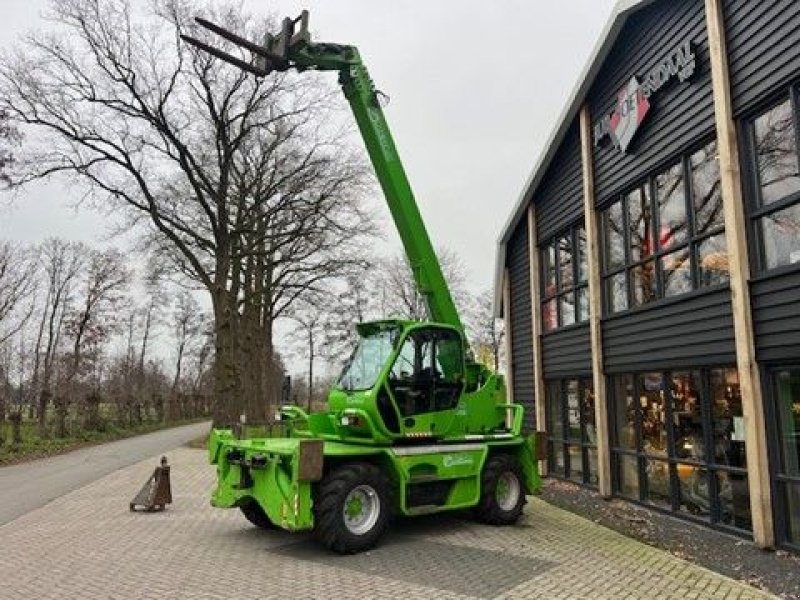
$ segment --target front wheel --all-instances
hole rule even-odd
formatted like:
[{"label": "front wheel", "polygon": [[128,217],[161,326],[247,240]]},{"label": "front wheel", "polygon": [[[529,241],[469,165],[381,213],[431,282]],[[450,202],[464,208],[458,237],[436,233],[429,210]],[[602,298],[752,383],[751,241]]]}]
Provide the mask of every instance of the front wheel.
[{"label": "front wheel", "polygon": [[315,504],[315,535],[324,546],[340,554],[351,554],[367,550],[375,545],[388,526],[390,507],[390,489],[388,480],[378,468],[370,464],[357,463],[340,467],[326,476],[319,486]]},{"label": "front wheel", "polygon": [[483,470],[481,496],[480,501],[474,511],[476,516],[479,520],[492,525],[508,525],[516,523],[522,514],[523,508],[526,501],[523,481],[522,470],[517,460],[512,456],[500,454],[489,458]]}]

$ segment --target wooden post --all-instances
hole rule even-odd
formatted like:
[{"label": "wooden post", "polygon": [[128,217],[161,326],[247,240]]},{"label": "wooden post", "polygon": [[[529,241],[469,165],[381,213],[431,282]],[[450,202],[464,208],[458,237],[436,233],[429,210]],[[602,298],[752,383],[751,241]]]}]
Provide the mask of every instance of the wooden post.
[{"label": "wooden post", "polygon": [[705,0],[719,158],[724,219],[730,270],[730,281],[738,375],[743,405],[747,466],[754,541],[758,546],[766,548],[774,545],[774,533],[767,448],[767,433],[760,375],[756,360],[749,285],[750,276],[746,218],[744,207],[738,142],[731,98],[724,21],[721,0]]},{"label": "wooden post", "polygon": [[514,402],[513,375],[513,367],[511,315],[510,290],[510,275],[507,267],[504,271],[503,282],[503,310],[506,356],[506,369],[507,401],[509,404]]},{"label": "wooden post", "polygon": [[586,232],[589,276],[589,317],[591,341],[593,384],[595,399],[595,417],[597,432],[598,470],[598,489],[601,495],[608,497],[612,496],[611,473],[611,453],[608,426],[609,421],[603,356],[602,333],[602,283],[600,273],[600,248],[594,188],[592,129],[590,112],[586,104],[581,108],[580,119],[581,145],[584,200],[585,228]]},{"label": "wooden post", "polygon": [[[540,264],[539,260],[538,243],[535,220],[535,208],[532,201],[527,211],[528,223],[529,257],[531,300],[532,341],[534,385],[534,396],[537,431],[547,432],[546,412],[546,402],[541,343],[541,329],[542,325],[541,316]],[[539,471],[543,476],[547,476],[547,461],[540,461]]]}]

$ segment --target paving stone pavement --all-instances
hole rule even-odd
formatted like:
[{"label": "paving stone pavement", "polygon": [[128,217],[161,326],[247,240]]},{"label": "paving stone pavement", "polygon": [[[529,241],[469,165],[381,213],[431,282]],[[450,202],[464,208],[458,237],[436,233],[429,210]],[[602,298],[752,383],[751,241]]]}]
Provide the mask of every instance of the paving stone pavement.
[{"label": "paving stone pavement", "polygon": [[203,451],[180,448],[170,453],[174,505],[162,513],[130,513],[127,504],[158,463],[156,457],[115,472],[0,527],[0,599],[104,599],[363,598],[385,599],[528,598],[558,599],[667,598],[770,598],[767,594],[684,561],[534,498],[530,500],[523,521],[515,527],[497,528],[480,525],[452,516],[434,516],[396,523],[382,544],[365,555],[337,557],[316,546],[308,535],[256,530],[237,511],[212,509],[208,500],[214,476]]}]

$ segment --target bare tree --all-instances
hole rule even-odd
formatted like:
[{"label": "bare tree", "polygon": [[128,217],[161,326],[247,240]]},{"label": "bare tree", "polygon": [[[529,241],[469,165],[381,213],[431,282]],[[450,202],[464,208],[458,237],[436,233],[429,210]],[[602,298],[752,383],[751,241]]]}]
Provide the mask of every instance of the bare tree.
[{"label": "bare tree", "polygon": [[176,345],[175,371],[171,388],[169,414],[174,416],[177,405],[177,398],[180,391],[180,386],[184,373],[185,356],[193,351],[201,350],[198,345],[202,346],[208,326],[207,316],[202,313],[198,303],[189,291],[185,290],[176,297],[171,316],[171,323]]},{"label": "bare tree", "polygon": [[13,148],[19,144],[21,137],[18,130],[10,119],[8,113],[4,111],[0,111],[0,182],[7,184],[11,182],[7,173],[8,169],[14,161]]},{"label": "bare tree", "polygon": [[39,436],[45,437],[47,432],[46,413],[48,404],[52,395],[52,386],[53,376],[56,365],[56,357],[62,333],[64,320],[71,303],[73,290],[89,250],[86,246],[80,243],[68,242],[55,238],[51,238],[42,243],[38,252],[38,259],[44,274],[46,291],[38,328],[34,351],[34,361],[32,386],[32,392],[38,399]]},{"label": "bare tree", "polygon": [[[0,107],[11,119],[37,131],[44,144],[26,144],[14,167],[16,186],[63,172],[85,184],[93,197],[125,207],[134,221],[148,225],[155,243],[172,255],[173,262],[210,294],[214,318],[215,422],[229,422],[241,411],[248,386],[254,395],[264,395],[259,377],[272,352],[272,320],[287,310],[294,300],[338,268],[341,261],[339,250],[366,228],[368,220],[360,205],[367,174],[361,152],[354,153],[342,132],[329,125],[342,120],[330,112],[340,105],[330,99],[332,90],[315,77],[278,74],[256,80],[182,44],[179,37],[184,31],[202,39],[207,33],[194,30],[192,17],[199,12],[254,39],[263,36],[264,21],[243,14],[239,5],[171,0],[153,0],[149,11],[126,0],[62,0],[51,5],[58,31],[33,36],[0,66]],[[252,367],[247,381],[244,364]]]},{"label": "bare tree", "polygon": [[28,252],[7,242],[0,242],[0,345],[7,341],[23,328],[32,310],[32,305],[28,301],[35,287],[36,282],[35,273],[35,264],[30,259]]},{"label": "bare tree", "polygon": [[471,346],[477,360],[494,370],[499,370],[502,350],[504,346],[503,342],[505,333],[503,328],[502,321],[495,318],[493,309],[494,295],[493,290],[485,290],[478,297],[467,312],[465,325],[469,334]]},{"label": "bare tree", "polygon": [[[67,319],[67,333],[72,343],[70,356],[64,380],[64,389],[56,396],[57,420],[57,437],[64,437],[66,433],[65,424],[66,411],[75,398],[76,379],[81,372],[83,358],[87,351],[95,351],[100,343],[109,337],[115,324],[114,314],[120,300],[122,292],[128,284],[129,275],[122,256],[118,251],[112,250],[99,251],[95,250],[89,254],[84,280],[81,282],[80,303]],[[85,408],[85,417],[90,421],[96,420],[96,403],[89,403]]]},{"label": "bare tree", "polygon": [[[387,259],[378,264],[376,288],[380,304],[379,311],[382,316],[421,320],[428,318],[425,300],[418,290],[411,270],[404,255],[398,254]],[[451,249],[441,246],[437,252],[442,271],[456,305],[462,313],[471,300],[466,288],[465,268],[459,256]]]}]

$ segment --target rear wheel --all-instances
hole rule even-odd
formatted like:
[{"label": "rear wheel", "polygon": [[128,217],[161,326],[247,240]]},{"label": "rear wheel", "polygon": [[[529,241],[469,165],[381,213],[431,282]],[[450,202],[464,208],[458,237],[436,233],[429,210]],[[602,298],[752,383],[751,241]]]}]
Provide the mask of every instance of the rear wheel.
[{"label": "rear wheel", "polygon": [[248,521],[254,525],[263,529],[279,529],[270,519],[259,503],[255,499],[251,499],[239,507],[242,513]]},{"label": "rear wheel", "polygon": [[390,491],[389,482],[380,470],[373,465],[359,463],[340,467],[325,477],[319,486],[315,506],[315,534],[318,540],[329,549],[342,554],[350,554],[367,550],[375,545],[388,526],[390,507]]},{"label": "rear wheel", "polygon": [[502,454],[490,457],[483,469],[481,499],[474,512],[477,518],[486,523],[494,525],[508,525],[516,523],[521,515],[526,501],[521,467],[516,459],[512,456]]}]

